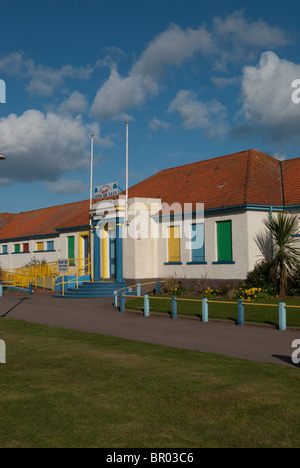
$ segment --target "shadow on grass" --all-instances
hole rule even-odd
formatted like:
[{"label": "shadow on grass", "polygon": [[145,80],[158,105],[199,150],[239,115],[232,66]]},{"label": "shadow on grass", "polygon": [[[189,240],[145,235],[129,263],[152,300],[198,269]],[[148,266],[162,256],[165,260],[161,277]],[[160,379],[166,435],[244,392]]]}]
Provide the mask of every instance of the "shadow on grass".
[{"label": "shadow on grass", "polygon": [[294,367],[299,368],[300,368],[300,363],[297,364],[292,361],[291,356],[279,355],[272,355],[273,357],[278,359]]}]

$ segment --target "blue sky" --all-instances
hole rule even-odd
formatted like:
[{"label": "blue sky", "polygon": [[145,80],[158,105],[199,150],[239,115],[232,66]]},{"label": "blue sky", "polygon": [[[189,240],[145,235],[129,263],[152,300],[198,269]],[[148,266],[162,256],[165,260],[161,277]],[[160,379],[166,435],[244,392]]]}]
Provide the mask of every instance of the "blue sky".
[{"label": "blue sky", "polygon": [[1,21],[0,36],[0,78],[6,82],[6,103],[0,103],[0,150],[8,159],[0,162],[0,212],[20,212],[89,198],[90,164],[90,133],[94,133],[94,186],[116,181],[125,190],[125,121],[129,119],[129,186],[163,169],[253,148],[282,159],[300,157],[300,106],[291,101],[293,79],[300,79],[299,1],[254,1],[249,2],[214,0],[154,0],[150,2],[109,0],[0,0]]}]

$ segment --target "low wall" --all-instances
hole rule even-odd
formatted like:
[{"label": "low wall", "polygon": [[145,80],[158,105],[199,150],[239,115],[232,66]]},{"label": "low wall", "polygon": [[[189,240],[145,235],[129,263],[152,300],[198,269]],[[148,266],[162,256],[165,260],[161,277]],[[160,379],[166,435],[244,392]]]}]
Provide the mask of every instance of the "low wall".
[{"label": "low wall", "polygon": [[[239,285],[245,279],[233,279],[229,280],[211,279],[204,279],[202,278],[196,279],[176,278],[176,283],[182,282],[180,283],[188,289],[193,290],[196,286],[198,282],[205,283],[205,287],[213,287],[218,289],[229,286],[229,290],[236,289]],[[139,283],[142,285],[142,295],[147,294],[155,292],[157,279],[162,282],[171,280],[174,278],[149,278],[147,279],[125,279],[126,285],[135,285]],[[146,284],[148,283],[154,283],[152,284]],[[163,282],[160,286],[162,287]]]}]

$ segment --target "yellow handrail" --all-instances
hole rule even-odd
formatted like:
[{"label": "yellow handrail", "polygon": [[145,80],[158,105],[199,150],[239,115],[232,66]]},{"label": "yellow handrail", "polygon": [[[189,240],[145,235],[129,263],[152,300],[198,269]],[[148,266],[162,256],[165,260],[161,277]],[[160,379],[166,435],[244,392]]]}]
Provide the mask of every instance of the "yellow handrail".
[{"label": "yellow handrail", "polygon": [[[54,290],[54,284],[55,280],[60,274],[58,270],[58,260],[53,262],[36,264],[14,269],[6,270],[2,270],[2,280],[7,283],[13,286],[29,287],[30,282],[35,287],[41,287],[46,290],[46,281],[48,280],[51,289]],[[78,270],[87,268],[90,263],[84,263],[89,262],[88,258],[80,259],[68,259],[68,275],[75,274]],[[81,267],[74,270],[72,263],[77,264],[82,263]],[[90,267],[86,274],[90,274]]]},{"label": "yellow handrail", "polygon": [[143,283],[139,283],[135,285],[129,285],[116,291],[118,295],[119,294],[121,290],[122,291],[129,288],[137,288],[140,284],[140,286],[144,286],[152,284],[156,284],[157,282],[158,281],[160,282],[161,283],[168,281],[166,280],[158,280],[157,281],[151,282]]},{"label": "yellow handrail", "polygon": [[[62,294],[64,297],[65,289],[65,285],[67,284],[71,284],[76,282],[76,288],[78,289],[79,285],[80,277],[88,276],[92,276],[91,275],[93,268],[93,263],[89,263],[82,266],[75,271],[72,272],[72,276],[75,276],[75,278],[72,278],[65,281],[64,276],[69,276],[62,273],[60,274],[54,279],[53,280],[53,289],[54,291],[54,286],[58,286],[62,285]],[[61,282],[57,283],[58,278],[61,278]],[[84,271],[82,270],[87,270],[88,271]],[[83,271],[81,274],[79,273]]]}]

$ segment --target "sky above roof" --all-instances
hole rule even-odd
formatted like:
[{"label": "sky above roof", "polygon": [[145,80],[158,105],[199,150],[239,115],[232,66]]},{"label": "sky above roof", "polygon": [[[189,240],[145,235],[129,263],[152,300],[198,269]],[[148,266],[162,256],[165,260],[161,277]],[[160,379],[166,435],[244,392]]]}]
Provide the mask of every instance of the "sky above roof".
[{"label": "sky above roof", "polygon": [[93,186],[118,181],[121,189],[125,189],[126,120],[129,120],[129,185],[133,185],[163,169],[254,148],[283,160],[300,156],[300,105],[292,101],[292,94],[300,96],[291,84],[300,77],[299,1],[256,1],[251,2],[212,0],[154,0],[150,2],[109,0],[105,1],[91,0],[0,0],[1,19],[0,42],[0,95],[3,101],[3,81],[6,85],[5,102],[0,103],[0,152],[8,158],[0,163],[0,212],[17,212],[88,199],[90,187],[90,158],[91,132],[94,136],[94,163]]}]

